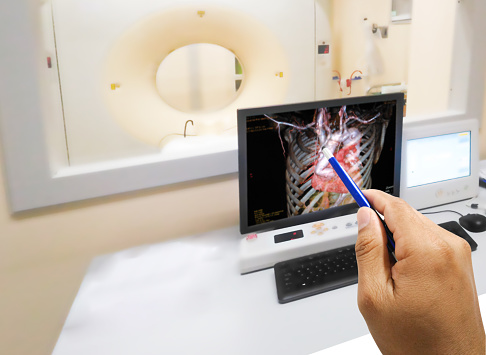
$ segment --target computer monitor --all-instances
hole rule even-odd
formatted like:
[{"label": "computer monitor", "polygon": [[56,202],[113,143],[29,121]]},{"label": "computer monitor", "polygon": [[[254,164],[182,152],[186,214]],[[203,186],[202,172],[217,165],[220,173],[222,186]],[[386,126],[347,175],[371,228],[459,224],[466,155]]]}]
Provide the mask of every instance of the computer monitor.
[{"label": "computer monitor", "polygon": [[444,117],[444,118],[427,121],[408,122],[404,125],[403,140],[401,189],[400,196],[415,208],[420,209],[441,205],[474,197],[478,194],[479,158],[478,120],[474,118],[460,120]]},{"label": "computer monitor", "polygon": [[408,161],[407,180],[407,187],[410,188],[467,177],[471,175],[471,131],[463,131],[414,139],[407,140]]},{"label": "computer monitor", "polygon": [[375,188],[398,197],[400,190],[400,172],[404,94],[390,94],[348,98],[238,110],[239,178],[240,206],[240,230],[242,234],[272,230],[355,213],[358,207],[323,155],[322,148],[327,147],[359,186],[363,189]]}]

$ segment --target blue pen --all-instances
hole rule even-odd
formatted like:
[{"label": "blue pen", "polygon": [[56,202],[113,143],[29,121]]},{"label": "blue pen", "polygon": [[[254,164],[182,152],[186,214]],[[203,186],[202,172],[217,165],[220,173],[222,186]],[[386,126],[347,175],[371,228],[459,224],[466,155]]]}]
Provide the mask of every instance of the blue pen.
[{"label": "blue pen", "polygon": [[369,202],[354,181],[350,177],[335,158],[331,152],[327,148],[323,148],[323,152],[325,156],[339,177],[360,207],[368,207],[375,211],[383,225],[388,239],[387,247],[394,260],[397,261],[395,254],[395,243],[392,232],[390,231],[385,222],[374,208]]}]

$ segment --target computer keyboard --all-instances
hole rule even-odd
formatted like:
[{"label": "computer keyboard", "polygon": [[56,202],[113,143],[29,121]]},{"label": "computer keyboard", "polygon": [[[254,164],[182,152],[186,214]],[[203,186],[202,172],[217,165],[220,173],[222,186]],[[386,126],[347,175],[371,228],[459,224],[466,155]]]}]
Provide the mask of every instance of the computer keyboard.
[{"label": "computer keyboard", "polygon": [[277,263],[274,267],[278,298],[280,303],[285,303],[332,290],[352,284],[357,283],[358,279],[358,272],[354,244],[344,247],[302,257],[282,262]]},{"label": "computer keyboard", "polygon": [[[274,267],[278,299],[280,303],[285,303],[314,295],[357,283],[358,279],[358,272],[354,245],[349,245],[344,247],[310,255],[290,260],[277,263]],[[457,222],[446,222],[438,225],[466,240],[471,247],[471,251],[477,250],[477,243],[461,228]]]}]

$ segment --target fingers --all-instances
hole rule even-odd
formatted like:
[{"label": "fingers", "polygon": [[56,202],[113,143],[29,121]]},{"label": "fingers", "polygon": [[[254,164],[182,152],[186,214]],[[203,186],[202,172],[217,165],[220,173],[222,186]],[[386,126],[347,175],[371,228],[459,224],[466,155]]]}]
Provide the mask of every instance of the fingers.
[{"label": "fingers", "polygon": [[400,244],[404,242],[399,240],[403,238],[414,245],[419,245],[419,239],[421,238],[421,234],[416,232],[421,229],[435,224],[414,209],[404,201],[381,191],[375,190],[365,190],[363,192],[373,207],[384,216],[386,222],[390,230],[394,235],[395,243]]},{"label": "fingers", "polygon": [[448,234],[443,232],[438,226],[426,217],[414,209],[404,201],[398,198],[377,190],[367,190],[363,192],[369,201],[376,210],[383,215],[387,224],[395,239],[396,249],[395,253],[399,261],[400,260],[410,255],[423,250],[426,244],[430,244],[439,245],[445,243],[449,244],[454,241]]},{"label": "fingers", "polygon": [[386,235],[382,225],[375,212],[369,208],[364,207],[359,209],[357,216],[358,224],[358,238],[356,244],[356,256],[359,274],[358,283],[359,293],[362,295],[376,295],[377,292],[387,292],[386,288],[390,285],[391,279],[390,262],[386,244]]},{"label": "fingers", "polygon": [[396,205],[400,205],[403,204],[403,206],[397,206],[404,208],[408,212],[413,209],[407,204],[400,199],[378,190],[371,190],[364,190],[363,192],[371,204],[377,211],[383,215],[386,213],[389,218],[392,218],[403,213],[402,208],[396,209],[392,208]]},{"label": "fingers", "polygon": [[387,215],[389,219],[398,220],[403,220],[404,215],[408,216],[412,215],[419,219],[423,221],[425,220],[429,221],[428,219],[401,199],[388,194],[382,191],[370,189],[371,190],[362,190],[373,207],[380,213],[386,217]]}]

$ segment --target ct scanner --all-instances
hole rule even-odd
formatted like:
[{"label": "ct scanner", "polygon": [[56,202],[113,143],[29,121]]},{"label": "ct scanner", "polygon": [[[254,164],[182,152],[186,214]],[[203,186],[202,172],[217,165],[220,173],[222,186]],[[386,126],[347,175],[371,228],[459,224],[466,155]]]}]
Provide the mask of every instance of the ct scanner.
[{"label": "ct scanner", "polygon": [[[104,98],[115,120],[127,131],[146,143],[157,146],[162,136],[176,132],[182,132],[185,122],[192,120],[197,135],[218,135],[231,128],[235,129],[235,113],[238,108],[282,103],[285,99],[289,83],[289,77],[298,73],[289,71],[288,59],[279,40],[268,27],[257,21],[251,16],[228,8],[216,6],[204,6],[204,13],[198,14],[202,6],[188,5],[170,9],[140,20],[123,34],[112,48],[106,61],[106,67],[102,85]],[[213,112],[193,113],[183,112],[172,107],[162,100],[154,84],[154,69],[172,50],[196,43],[210,43],[231,49],[242,64],[245,72],[241,93],[232,103],[221,109]],[[112,83],[118,83],[119,89],[111,90]]]},{"label": "ct scanner", "polygon": [[[237,170],[236,136],[230,131],[235,108],[314,100],[331,97],[331,80],[328,87],[323,78],[332,75],[331,55],[318,53],[317,45],[332,44],[330,18],[332,0],[301,0],[297,1],[259,0],[232,1],[224,0],[195,1],[188,0],[4,0],[0,4],[0,49],[8,48],[0,58],[0,123],[11,211],[15,212],[95,197],[231,173]],[[188,44],[200,42],[217,44],[235,53],[244,67],[245,79],[237,99],[217,112],[188,113],[176,110],[162,100],[156,89],[155,76],[158,66],[171,51]],[[452,62],[451,101],[460,119],[467,116],[480,117],[486,55],[484,46],[472,45],[484,31],[485,6],[483,0],[459,2],[453,43],[461,49],[454,52]],[[181,134],[188,119],[194,120],[195,139],[180,137],[159,148],[160,137],[175,130]],[[421,33],[416,33],[413,40],[420,41]]]},{"label": "ct scanner", "polygon": [[[66,134],[69,147],[69,166],[78,167],[119,159],[142,157],[149,155],[154,159],[167,160],[236,148],[236,109],[241,108],[313,100],[317,97],[328,97],[330,85],[316,87],[317,78],[331,77],[331,54],[316,54],[316,43],[330,43],[330,26],[326,7],[330,4],[329,0],[319,1],[320,7],[312,0],[307,0],[286,4],[273,0],[263,2],[254,0],[235,2],[224,0],[212,0],[207,2],[182,0],[152,0],[126,1],[126,7],[113,0],[98,1],[52,0],[50,4],[52,11],[47,11],[44,22],[55,27],[55,48],[51,41],[48,46],[54,60],[57,53]],[[158,67],[171,52],[195,43],[207,43],[221,46],[234,53],[244,68],[244,78],[235,100],[221,109],[205,112],[186,112],[175,109],[162,99],[155,82]],[[183,139],[184,124],[190,120],[194,123],[188,127],[198,137]],[[316,29],[316,18],[320,20]],[[169,139],[160,140],[170,134]]]}]

